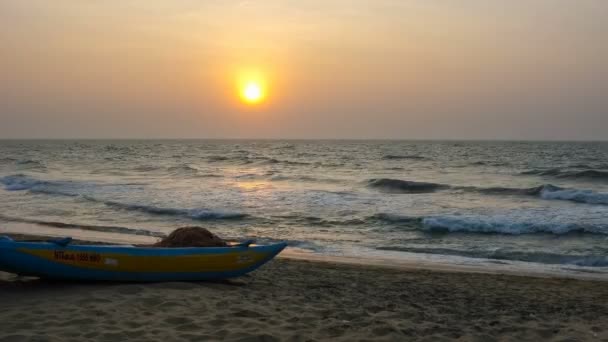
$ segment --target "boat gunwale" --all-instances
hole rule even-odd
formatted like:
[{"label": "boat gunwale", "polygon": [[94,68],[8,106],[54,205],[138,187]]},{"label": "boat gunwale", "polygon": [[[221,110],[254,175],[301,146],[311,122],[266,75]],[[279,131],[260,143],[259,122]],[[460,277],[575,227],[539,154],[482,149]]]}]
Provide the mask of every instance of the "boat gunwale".
[{"label": "boat gunwale", "polygon": [[85,245],[71,244],[64,246],[58,245],[54,243],[41,241],[37,242],[4,241],[0,240],[0,250],[5,249],[16,250],[21,249],[44,250],[71,251],[92,252],[118,254],[123,254],[137,256],[171,256],[216,254],[214,255],[237,253],[250,251],[257,252],[268,252],[287,247],[287,242],[282,242],[265,245],[236,246],[218,247],[142,247],[131,245]]}]

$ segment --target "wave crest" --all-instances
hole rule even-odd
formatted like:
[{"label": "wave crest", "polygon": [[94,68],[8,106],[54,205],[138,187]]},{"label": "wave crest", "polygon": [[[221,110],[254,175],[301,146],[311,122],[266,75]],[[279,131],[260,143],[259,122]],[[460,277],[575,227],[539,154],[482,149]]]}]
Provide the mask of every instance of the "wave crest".
[{"label": "wave crest", "polygon": [[601,181],[608,181],[608,171],[604,170],[593,169],[579,170],[567,170],[556,168],[552,169],[537,169],[521,172],[522,175],[528,175],[549,176],[558,178],[573,179],[583,179]]},{"label": "wave crest", "polygon": [[428,193],[447,188],[448,186],[440,184],[423,182],[419,182],[385,178],[380,178],[378,179],[369,179],[367,182],[368,187],[376,189],[383,192],[392,193],[408,193],[412,194],[421,193]]},{"label": "wave crest", "polygon": [[[246,218],[248,215],[244,213],[216,210],[212,210],[203,208],[191,209],[170,208],[164,207],[160,207],[148,205],[132,204],[110,201],[102,201],[100,202],[108,206],[129,211],[137,211],[155,215],[176,216],[180,216],[196,220],[204,221],[209,220],[236,220]],[[95,198],[90,200],[98,201]]]},{"label": "wave crest", "polygon": [[548,233],[560,235],[574,232],[603,234],[608,235],[608,225],[585,225],[573,223],[560,223],[537,221],[518,221],[508,217],[488,217],[466,216],[435,216],[422,219],[422,229],[431,232],[456,232],[479,233],[492,233],[514,235],[541,233]]},{"label": "wave crest", "polygon": [[590,190],[572,189],[568,189],[551,186],[552,187],[546,186],[539,192],[541,198],[548,200],[565,200],[579,203],[594,204],[608,205],[608,193],[601,193]]},{"label": "wave crest", "polygon": [[428,160],[428,158],[424,156],[418,155],[397,155],[387,154],[389,155],[385,155],[380,159],[387,160],[408,160],[406,159],[413,160]]}]

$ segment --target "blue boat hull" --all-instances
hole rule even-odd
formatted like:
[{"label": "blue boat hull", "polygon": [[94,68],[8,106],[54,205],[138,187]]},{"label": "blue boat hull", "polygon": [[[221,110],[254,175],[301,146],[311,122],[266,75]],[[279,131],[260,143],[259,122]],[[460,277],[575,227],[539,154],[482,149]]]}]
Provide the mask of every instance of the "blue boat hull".
[{"label": "blue boat hull", "polygon": [[260,246],[219,247],[197,248],[146,248],[126,246],[78,245],[63,246],[50,242],[18,242],[3,237],[0,241],[0,270],[21,275],[57,279],[107,281],[152,282],[173,281],[194,281],[231,278],[241,276],[258,268],[276,256],[286,247],[285,243]]}]

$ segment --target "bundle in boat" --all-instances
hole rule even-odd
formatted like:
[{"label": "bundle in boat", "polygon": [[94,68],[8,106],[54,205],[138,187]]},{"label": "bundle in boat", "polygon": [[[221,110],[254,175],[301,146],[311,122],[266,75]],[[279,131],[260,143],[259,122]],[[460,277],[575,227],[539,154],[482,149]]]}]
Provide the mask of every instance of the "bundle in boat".
[{"label": "bundle in boat", "polygon": [[229,245],[222,239],[205,228],[201,227],[193,226],[191,227],[184,227],[176,229],[166,237],[152,246],[154,247],[225,247]]}]

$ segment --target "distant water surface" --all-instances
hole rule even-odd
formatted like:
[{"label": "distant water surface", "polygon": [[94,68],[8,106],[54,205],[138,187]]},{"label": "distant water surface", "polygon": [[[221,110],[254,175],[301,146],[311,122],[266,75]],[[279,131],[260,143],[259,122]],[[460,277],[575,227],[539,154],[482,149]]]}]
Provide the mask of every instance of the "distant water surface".
[{"label": "distant water surface", "polygon": [[119,233],[126,237],[140,235],[161,236],[179,226],[202,225],[225,237],[255,237],[262,241],[287,240],[293,246],[329,255],[376,256],[402,253],[510,261],[522,261],[608,272],[608,143],[343,141],[194,141],[0,141],[0,224],[35,223],[50,227]]}]

